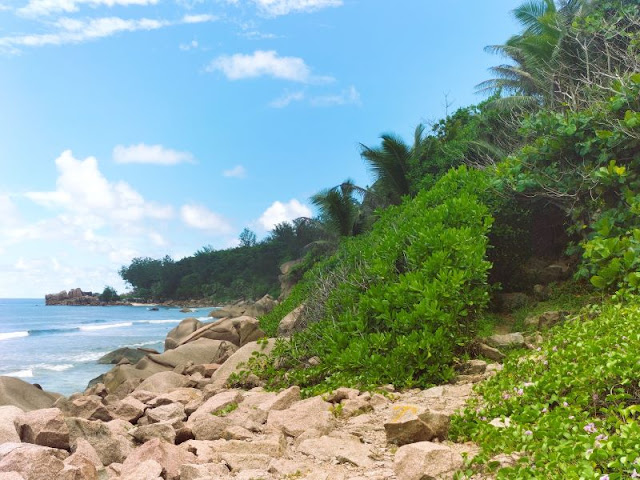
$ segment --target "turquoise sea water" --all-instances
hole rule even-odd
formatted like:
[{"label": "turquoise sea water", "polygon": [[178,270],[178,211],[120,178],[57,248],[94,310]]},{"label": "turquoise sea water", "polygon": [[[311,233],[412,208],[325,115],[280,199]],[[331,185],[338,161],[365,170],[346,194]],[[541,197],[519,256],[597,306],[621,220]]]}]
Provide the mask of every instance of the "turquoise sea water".
[{"label": "turquoise sea water", "polygon": [[193,313],[181,313],[178,308],[159,308],[159,311],[151,311],[146,307],[120,306],[98,307],[68,306],[45,306],[43,299],[0,299],[0,375],[14,376],[31,383],[39,383],[44,389],[67,395],[85,389],[88,381],[113,367],[109,365],[97,365],[96,360],[106,353],[124,346],[153,348],[162,352],[166,333],[186,317],[199,317],[203,321],[210,320],[207,316],[211,308],[194,309]]}]

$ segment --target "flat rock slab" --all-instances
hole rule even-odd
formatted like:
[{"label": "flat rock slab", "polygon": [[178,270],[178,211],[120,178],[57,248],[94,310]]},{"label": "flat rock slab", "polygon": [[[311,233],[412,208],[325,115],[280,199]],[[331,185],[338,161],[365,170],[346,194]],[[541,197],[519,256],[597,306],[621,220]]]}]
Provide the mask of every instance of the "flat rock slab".
[{"label": "flat rock slab", "polygon": [[357,438],[336,438],[328,436],[323,436],[319,438],[303,440],[298,447],[299,451],[320,460],[331,461],[334,459],[339,463],[348,463],[360,467],[371,467],[375,464],[370,457],[371,453],[371,447],[362,443]]}]

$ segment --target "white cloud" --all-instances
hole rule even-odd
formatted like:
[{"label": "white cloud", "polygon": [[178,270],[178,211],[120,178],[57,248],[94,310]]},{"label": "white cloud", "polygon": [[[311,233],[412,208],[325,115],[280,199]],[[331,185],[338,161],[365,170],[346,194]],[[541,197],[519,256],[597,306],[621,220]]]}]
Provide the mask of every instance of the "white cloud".
[{"label": "white cloud", "polygon": [[187,51],[198,48],[199,44],[197,40],[192,40],[191,42],[184,44],[180,44],[179,46],[180,50],[185,51]]},{"label": "white cloud", "polygon": [[113,151],[113,159],[116,163],[125,164],[133,163],[163,165],[174,165],[187,162],[190,163],[194,161],[192,153],[178,151],[166,148],[161,145],[148,145],[141,143],[126,147],[122,145],[116,146]]},{"label": "white cloud", "polygon": [[214,15],[208,14],[198,14],[194,15],[185,15],[182,19],[182,23],[187,24],[207,23],[217,21],[218,17]]},{"label": "white cloud", "polygon": [[258,50],[251,54],[222,55],[215,59],[206,67],[207,72],[220,71],[230,80],[237,80],[265,76],[297,82],[306,83],[327,83],[333,81],[333,77],[320,77],[312,75],[311,70],[302,58],[296,57],[280,57],[275,50],[266,51]]},{"label": "white cloud", "polygon": [[311,12],[330,7],[337,7],[343,5],[343,0],[252,0],[263,14],[270,16],[275,16],[286,15],[292,13],[307,12]]},{"label": "white cloud", "polygon": [[307,206],[303,204],[296,199],[292,199],[287,203],[283,203],[279,201],[275,201],[270,207],[266,209],[257,222],[266,230],[270,230],[278,224],[287,221],[291,221],[300,217],[312,217],[312,210]]},{"label": "white cloud", "polygon": [[154,5],[158,3],[158,0],[29,0],[27,5],[17,10],[18,14],[25,16],[40,16],[63,12],[68,13],[79,11],[79,6],[84,4],[93,7],[105,6],[109,7],[120,6],[129,6],[134,5],[139,6]]},{"label": "white cloud", "polygon": [[295,92],[287,92],[280,97],[272,101],[269,105],[274,108],[284,108],[294,102],[298,102],[304,100],[306,94],[302,91]]},{"label": "white cloud", "polygon": [[200,205],[190,204],[188,205],[183,205],[181,209],[181,217],[184,223],[189,226],[196,229],[205,230],[221,234],[229,234],[233,229],[226,219],[220,215],[207,209],[206,207]]},{"label": "white cloud", "polygon": [[118,17],[104,17],[80,20],[74,18],[64,17],[50,24],[53,28],[53,32],[47,33],[7,36],[0,38],[0,49],[12,53],[18,53],[21,47],[40,47],[50,45],[76,44],[107,37],[123,32],[148,31],[160,29],[168,26],[208,21],[214,21],[215,17],[203,15],[187,16],[177,21],[144,18],[138,19],[125,19]]},{"label": "white cloud", "polygon": [[223,171],[223,176],[227,177],[238,178],[245,178],[247,173],[246,168],[241,165],[237,165],[231,169]]},{"label": "white cloud", "polygon": [[109,224],[124,226],[140,221],[145,218],[168,219],[172,217],[173,213],[172,208],[148,202],[128,184],[124,182],[111,183],[102,174],[99,169],[97,160],[93,157],[89,157],[84,160],[76,160],[68,149],[55,160],[59,175],[56,182],[56,190],[45,192],[28,192],[25,196],[38,204],[49,207],[63,209],[75,215],[83,215],[78,220],[98,226]]},{"label": "white cloud", "polygon": [[167,242],[165,238],[160,234],[152,231],[148,234],[149,238],[155,245],[160,246],[166,246]]},{"label": "white cloud", "polygon": [[338,94],[320,96],[316,96],[310,99],[310,104],[313,106],[320,107],[339,106],[352,104],[359,105],[361,104],[361,98],[359,93],[355,87],[352,86]]}]

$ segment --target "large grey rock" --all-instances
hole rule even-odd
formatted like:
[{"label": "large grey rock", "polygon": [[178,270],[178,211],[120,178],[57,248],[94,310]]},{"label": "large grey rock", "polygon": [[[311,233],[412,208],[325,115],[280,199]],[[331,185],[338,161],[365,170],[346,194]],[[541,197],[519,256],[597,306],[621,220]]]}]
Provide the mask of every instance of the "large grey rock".
[{"label": "large grey rock", "polygon": [[64,468],[61,473],[61,477],[67,480],[99,480],[98,471],[95,464],[90,459],[79,453],[74,453],[64,460]]},{"label": "large grey rock", "polygon": [[89,420],[97,420],[108,421],[113,419],[112,415],[102,403],[101,397],[94,395],[83,395],[73,398],[60,397],[54,404],[54,407],[58,408],[63,412],[65,416],[74,417],[85,418]]},{"label": "large grey rock", "polygon": [[78,454],[90,460],[98,470],[103,469],[103,465],[98,454],[93,446],[86,440],[82,438],[77,439],[73,450],[73,454]]},{"label": "large grey rock", "polygon": [[230,422],[227,418],[214,415],[210,415],[200,418],[196,421],[187,423],[187,426],[190,428],[193,435],[196,440],[216,440],[224,438],[226,429],[230,426]]},{"label": "large grey rock", "polygon": [[203,403],[203,392],[194,388],[188,388],[180,388],[166,394],[161,394],[148,403],[152,407],[157,407],[174,403],[180,403],[184,405],[186,414],[190,414],[198,408]]},{"label": "large grey rock", "polygon": [[521,308],[525,307],[531,303],[531,298],[527,294],[518,292],[512,293],[500,293],[496,295],[496,300],[500,311],[508,313],[512,312]]},{"label": "large grey rock", "polygon": [[448,432],[450,420],[450,415],[413,404],[400,404],[392,407],[391,411],[391,415],[384,424],[386,434],[388,443],[392,443],[398,445],[402,445],[431,440],[435,438],[442,439],[446,438]]},{"label": "large grey rock", "polygon": [[203,418],[213,415],[221,410],[234,404],[238,404],[243,400],[243,396],[239,391],[229,390],[213,396],[206,401],[194,412],[189,416],[189,423],[191,424],[198,421]]},{"label": "large grey rock", "polygon": [[183,320],[167,334],[164,347],[165,351],[173,349],[180,345],[185,338],[203,326],[203,323],[196,318],[189,317]]},{"label": "large grey rock", "polygon": [[268,412],[272,410],[283,410],[289,408],[292,404],[301,399],[300,392],[300,388],[297,386],[293,386],[278,393],[266,392],[245,392],[242,407],[249,407],[259,409],[265,412]]},{"label": "large grey rock", "polygon": [[112,416],[129,422],[134,423],[145,413],[146,406],[143,402],[131,396],[129,396],[108,407]]},{"label": "large grey rock", "polygon": [[10,442],[14,442],[16,443],[21,441],[18,433],[14,424],[15,419],[24,413],[24,411],[17,407],[8,405],[0,407],[0,444]]},{"label": "large grey rock", "polygon": [[187,417],[185,411],[184,405],[180,403],[171,403],[147,410],[145,415],[151,424],[152,423],[167,422],[177,429],[182,426],[182,422],[186,420]]},{"label": "large grey rock", "polygon": [[141,444],[153,439],[157,438],[174,445],[176,438],[176,432],[172,425],[168,422],[162,422],[160,423],[155,423],[136,427],[130,431],[131,436],[141,443]]},{"label": "large grey rock", "polygon": [[91,421],[84,419],[71,417],[65,420],[70,432],[70,442],[73,447],[77,445],[78,439],[85,439],[95,450],[98,454],[103,465],[107,466],[113,463],[122,463],[127,456],[133,450],[133,440],[128,436],[126,431],[119,432],[111,429],[110,424],[115,421],[106,423],[99,421]]},{"label": "large grey rock", "polygon": [[244,313],[244,315],[257,318],[266,314],[267,314],[273,310],[277,304],[277,303],[270,295],[266,294],[247,309]]},{"label": "large grey rock", "polygon": [[324,434],[328,433],[335,427],[335,419],[331,411],[332,404],[325,402],[321,397],[313,397],[296,402],[290,408],[283,410],[273,410],[268,413],[267,426],[271,429],[279,430],[288,435],[293,437],[297,437],[301,435],[307,430],[314,429]]},{"label": "large grey rock", "polygon": [[166,480],[178,480],[180,473],[180,466],[184,464],[196,463],[196,457],[191,453],[179,447],[156,438],[149,441],[135,450],[132,454],[127,457],[122,466],[122,476],[124,477],[135,471],[138,466],[145,461],[152,460],[160,464],[166,473]]},{"label": "large grey rock", "polygon": [[394,470],[398,480],[421,480],[452,479],[456,471],[462,467],[463,461],[462,456],[449,447],[442,444],[427,442],[419,442],[402,446],[396,451],[394,462]]},{"label": "large grey rock", "polygon": [[[227,341],[239,347],[256,340],[265,336],[265,334],[259,327],[258,319],[244,315],[243,316],[230,318],[224,318],[216,322],[206,324],[182,340],[181,344],[184,345],[199,339],[205,338],[213,340]],[[222,363],[213,361],[211,362],[199,362],[202,363]]]},{"label": "large grey rock", "polygon": [[154,354],[148,356],[148,360],[168,369],[173,370],[176,366],[185,365],[190,362],[194,364],[201,364],[222,363],[234,353],[238,349],[234,344],[223,339],[216,339],[200,338],[178,346],[161,354],[154,355]]},{"label": "large grey rock", "polygon": [[513,333],[503,334],[497,334],[486,338],[485,341],[489,346],[497,348],[521,347],[525,347],[525,340],[523,335],[518,332]]},{"label": "large grey rock", "polygon": [[271,353],[275,345],[275,339],[270,339],[266,342],[252,342],[248,343],[235,352],[211,377],[210,384],[212,388],[223,388],[231,375],[242,368],[240,366],[245,364],[252,356],[255,352],[262,353],[267,355]]},{"label": "large grey rock", "polygon": [[170,371],[165,371],[154,374],[142,382],[134,391],[143,391],[161,394],[168,393],[175,389],[185,387],[190,384],[189,378]]},{"label": "large grey rock", "polygon": [[[170,370],[166,367],[162,367],[152,362],[148,362],[144,365],[148,368],[138,368],[132,365],[119,365],[113,368],[102,376],[100,382],[104,384],[108,392],[116,394],[119,398],[123,398],[131,392],[142,381],[155,373]],[[142,359],[138,364],[140,364],[146,360]]]},{"label": "large grey rock", "polygon": [[15,418],[14,423],[22,442],[30,443],[53,448],[67,450],[70,448],[70,441],[69,430],[66,424],[61,409],[53,408],[27,412]]},{"label": "large grey rock", "polygon": [[498,362],[502,361],[506,356],[499,350],[495,348],[483,343],[478,343],[478,354],[491,360]]},{"label": "large grey rock", "polygon": [[305,307],[305,304],[301,304],[284,317],[280,322],[278,328],[278,335],[284,337],[289,336],[295,331],[300,329],[302,325],[301,324],[302,319],[301,315]]},{"label": "large grey rock", "polygon": [[128,359],[131,364],[134,364],[141,360],[147,353],[136,348],[126,347],[122,347],[111,352],[105,355],[96,361],[99,364],[111,364],[116,365],[124,359]]},{"label": "large grey rock", "polygon": [[11,405],[19,408],[26,412],[27,411],[49,408],[54,404],[59,395],[43,391],[35,386],[17,378],[5,376],[0,376],[0,406]]},{"label": "large grey rock", "polygon": [[42,446],[24,443],[5,443],[0,446],[0,472],[15,472],[19,474],[26,480],[68,480],[59,474],[64,468],[64,461],[69,455],[66,451]]}]

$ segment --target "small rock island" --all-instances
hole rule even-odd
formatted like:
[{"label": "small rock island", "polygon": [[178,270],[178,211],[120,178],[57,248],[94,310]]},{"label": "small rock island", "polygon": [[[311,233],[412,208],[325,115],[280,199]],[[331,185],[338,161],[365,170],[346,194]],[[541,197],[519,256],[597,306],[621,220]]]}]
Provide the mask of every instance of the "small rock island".
[{"label": "small rock island", "polygon": [[58,293],[50,294],[45,294],[45,303],[47,306],[52,305],[77,306],[94,306],[117,305],[128,305],[128,303],[119,301],[104,301],[104,300],[99,293],[83,291],[81,288],[76,288],[68,291],[62,291]]}]

